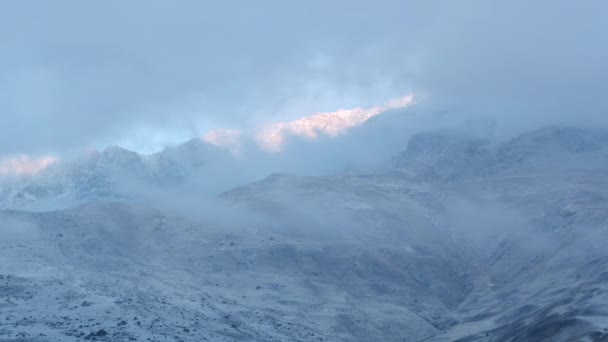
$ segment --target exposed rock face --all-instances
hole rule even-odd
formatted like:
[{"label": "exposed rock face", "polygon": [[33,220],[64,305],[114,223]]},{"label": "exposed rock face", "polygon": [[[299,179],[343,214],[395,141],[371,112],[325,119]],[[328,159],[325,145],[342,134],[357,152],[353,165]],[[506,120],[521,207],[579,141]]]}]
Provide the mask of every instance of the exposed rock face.
[{"label": "exposed rock face", "polygon": [[452,132],[427,132],[414,135],[410,140],[405,151],[393,158],[393,166],[399,168],[411,168],[422,174],[442,180],[453,180],[459,178],[464,178],[483,173],[487,171],[493,157],[487,142],[464,134]]}]

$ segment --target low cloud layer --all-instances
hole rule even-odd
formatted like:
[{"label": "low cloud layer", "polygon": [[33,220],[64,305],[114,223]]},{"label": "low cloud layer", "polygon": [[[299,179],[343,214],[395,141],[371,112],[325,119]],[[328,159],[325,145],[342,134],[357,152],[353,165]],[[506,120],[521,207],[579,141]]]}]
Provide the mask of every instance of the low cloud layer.
[{"label": "low cloud layer", "polygon": [[0,177],[15,176],[24,176],[33,175],[48,168],[59,161],[58,157],[50,156],[33,157],[26,155],[17,156],[0,159]]},{"label": "low cloud layer", "polygon": [[[382,105],[366,108],[342,109],[332,112],[318,113],[287,122],[272,123],[258,128],[252,133],[252,137],[259,148],[267,152],[281,152],[287,140],[291,137],[304,137],[310,139],[317,139],[320,135],[335,137],[346,133],[351,129],[361,125],[371,118],[393,109],[400,109],[413,104],[415,100],[413,94],[390,100]],[[204,136],[203,140],[218,146],[230,149],[235,154],[240,154],[243,137],[243,133],[233,129],[218,129],[210,132]]]},{"label": "low cloud layer", "polygon": [[63,0],[51,3],[35,2],[15,2],[0,4],[0,95],[0,154],[55,152],[107,145],[119,142],[144,148],[184,140],[224,126],[240,129],[270,122],[289,121],[317,112],[330,112],[340,108],[370,107],[410,92],[422,96],[432,110],[460,108],[459,114],[490,121],[506,130],[521,130],[548,123],[606,124],[608,104],[601,90],[608,75],[604,63],[608,49],[603,43],[608,26],[604,18],[608,4],[598,0],[577,4],[564,1],[457,2],[401,1],[312,1],[292,3],[230,1],[217,4],[188,0],[173,2],[149,1],[106,1],[95,4]]}]

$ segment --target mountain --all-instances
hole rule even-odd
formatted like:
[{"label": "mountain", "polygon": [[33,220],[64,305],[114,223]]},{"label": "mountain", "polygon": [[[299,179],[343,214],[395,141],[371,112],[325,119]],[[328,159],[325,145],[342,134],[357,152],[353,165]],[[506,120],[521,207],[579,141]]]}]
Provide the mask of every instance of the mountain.
[{"label": "mountain", "polygon": [[67,204],[75,204],[93,200],[137,200],[138,193],[134,189],[138,187],[167,187],[185,182],[194,177],[211,164],[232,161],[233,157],[222,149],[198,139],[193,139],[177,146],[168,147],[157,153],[149,155],[142,155],[117,146],[111,146],[100,152],[95,151],[71,160],[56,164],[38,174],[0,184],[0,192],[4,195],[0,200],[0,208],[36,208],[39,202],[53,202],[58,198],[64,199]]},{"label": "mountain", "polygon": [[[118,146],[111,146],[101,151],[93,151],[55,163],[37,173],[6,181],[0,178],[0,208],[38,210],[65,208],[92,200],[128,200],[132,202],[148,197],[150,189],[161,190],[174,187],[197,189],[201,192],[216,194],[235,186],[253,181],[272,172],[303,172],[309,174],[318,174],[367,169],[385,161],[391,154],[401,150],[408,138],[402,133],[408,126],[404,120],[413,108],[389,109],[404,103],[398,101],[393,105],[387,104],[381,112],[379,108],[372,108],[370,113],[382,113],[351,129],[348,134],[333,136],[320,134],[314,139],[304,139],[297,134],[281,133],[281,140],[285,145],[281,153],[265,152],[260,150],[255,140],[245,135],[238,135],[238,144],[222,146],[218,138],[195,138],[178,145],[170,146],[156,153],[146,155],[127,150]],[[380,141],[392,141],[390,147]],[[363,146],[359,141],[368,141]]]},{"label": "mountain", "polygon": [[[268,212],[268,217],[284,218],[284,224],[304,222],[295,231],[301,231],[308,227],[342,233],[344,240],[353,239],[380,253],[394,254],[389,264],[406,275],[395,283],[390,283],[395,276],[386,271],[364,278],[375,281],[382,279],[383,291],[373,296],[398,304],[426,319],[434,330],[423,341],[567,341],[608,339],[608,303],[606,270],[608,259],[606,227],[608,223],[608,142],[605,132],[553,127],[522,135],[497,146],[478,139],[449,132],[423,133],[412,137],[405,152],[393,158],[395,170],[333,177],[301,177],[274,175],[258,183],[233,190],[223,196],[257,212]],[[354,335],[351,340],[399,340],[385,330],[384,335],[366,336]],[[331,222],[318,222],[308,216],[311,211]],[[426,307],[417,307],[411,298],[422,299]],[[300,210],[303,203],[312,207]],[[419,284],[407,283],[418,278]]]},{"label": "mountain", "polygon": [[[129,198],[99,197],[90,203],[63,210],[43,212],[4,210],[0,214],[4,227],[1,243],[0,307],[8,313],[0,323],[0,339],[24,341],[133,340],[244,341],[608,341],[608,233],[608,142],[604,131],[551,126],[498,143],[451,131],[424,132],[413,136],[403,152],[394,156],[383,169],[324,176],[306,176],[276,173],[261,180],[232,189],[211,200],[166,193],[182,210],[148,208]],[[191,168],[210,167],[216,157],[208,146],[194,142],[178,150],[167,150],[165,156],[144,157],[113,148],[74,168],[91,180],[96,173],[109,183],[124,173],[143,179],[176,181]],[[182,152],[193,162],[179,165],[182,171],[161,173],[161,160],[180,160]]]}]

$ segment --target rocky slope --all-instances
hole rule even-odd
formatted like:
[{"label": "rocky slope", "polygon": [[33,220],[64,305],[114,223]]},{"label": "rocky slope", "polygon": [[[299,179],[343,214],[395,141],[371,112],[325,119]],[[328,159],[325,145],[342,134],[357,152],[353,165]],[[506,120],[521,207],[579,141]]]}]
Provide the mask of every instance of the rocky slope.
[{"label": "rocky slope", "polygon": [[[188,203],[187,210],[150,209],[132,204],[97,201],[66,210],[47,212],[3,211],[2,216],[0,283],[0,341],[133,341],[603,341],[608,339],[608,147],[607,135],[600,131],[553,127],[525,134],[499,145],[453,132],[423,133],[412,137],[405,152],[393,158],[391,169],[334,176],[307,177],[276,173],[260,181],[230,190],[214,200]],[[138,170],[139,160],[121,153],[126,170]]]}]

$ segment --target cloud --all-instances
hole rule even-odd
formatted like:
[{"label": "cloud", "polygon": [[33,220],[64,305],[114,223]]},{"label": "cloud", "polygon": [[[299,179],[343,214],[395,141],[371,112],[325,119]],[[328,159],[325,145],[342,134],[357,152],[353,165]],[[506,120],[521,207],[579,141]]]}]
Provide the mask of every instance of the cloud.
[{"label": "cloud", "polygon": [[[159,130],[190,131],[191,135],[240,122],[248,122],[344,107],[369,105],[396,96],[386,91],[392,87],[377,70],[354,71],[356,65],[342,61],[342,55],[334,52],[334,43],[341,41],[352,56],[364,53],[348,35],[362,33],[371,24],[363,22],[364,14],[354,10],[351,14],[343,13],[343,8],[318,1],[307,4],[278,4],[268,1],[213,4],[189,0],[172,3],[138,0],[130,2],[112,1],[96,4],[62,1],[53,4],[39,3],[34,6],[23,3],[3,3],[0,13],[2,46],[0,90],[3,95],[0,99],[2,136],[0,145],[5,152],[27,152],[31,150],[63,149],[115,142],[126,137],[140,127]],[[353,23],[340,29],[345,20]]]},{"label": "cloud", "polygon": [[5,212],[0,212],[0,243],[13,243],[17,242],[21,243],[38,239],[40,239],[40,230],[37,224],[32,220],[25,217],[22,217],[18,214],[13,214]]},{"label": "cloud", "polygon": [[214,145],[226,148],[234,154],[239,155],[241,154],[243,134],[241,131],[232,129],[215,129],[205,135],[202,139],[206,142],[210,143]]},{"label": "cloud", "polygon": [[59,162],[59,158],[52,156],[33,157],[26,155],[20,155],[18,156],[0,159],[0,176],[5,177],[10,177],[29,176],[37,174],[47,169],[51,166]]},{"label": "cloud", "polygon": [[113,0],[96,3],[61,0],[51,3],[7,2],[0,5],[0,128],[0,153],[45,153],[107,145],[135,139],[138,146],[146,144],[146,137],[154,137],[154,146],[200,135],[217,127],[255,127],[271,122],[295,120],[309,113],[327,112],[340,108],[369,107],[406,93],[424,94],[438,108],[462,106],[469,112],[515,130],[552,121],[605,123],[607,105],[601,90],[608,75],[604,64],[608,49],[603,42],[608,26],[602,15],[608,7],[605,1],[593,0],[581,4],[563,1],[455,2],[411,1],[308,1],[304,2],[236,1],[213,3],[190,0],[172,2],[135,0],[127,2]]},{"label": "cloud", "polygon": [[[371,118],[392,109],[403,108],[414,103],[414,95],[407,95],[389,101],[385,104],[368,108],[341,109],[332,112],[318,113],[287,122],[271,123],[257,129],[253,137],[257,145],[263,150],[269,152],[281,152],[286,141],[291,137],[302,137],[315,140],[321,134],[334,137],[345,133],[349,130],[362,124]],[[230,149],[233,153],[240,154],[243,135],[241,131],[230,129],[217,129],[208,133],[202,138],[207,142]]]},{"label": "cloud", "polygon": [[608,124],[608,102],[602,94],[602,85],[608,77],[608,71],[601,62],[608,57],[608,46],[600,43],[608,30],[608,25],[602,15],[608,8],[608,3],[601,1],[591,1],[580,4],[563,1],[510,1],[506,2],[460,2],[449,5],[438,11],[437,25],[428,31],[428,41],[421,44],[424,54],[424,69],[417,81],[418,86],[426,89],[431,101],[437,106],[460,106],[471,114],[493,120],[499,129],[514,131],[528,130],[540,125],[561,123],[581,125]]}]

